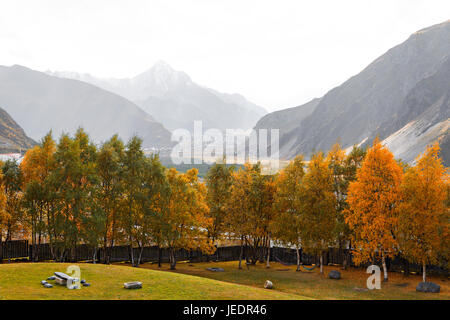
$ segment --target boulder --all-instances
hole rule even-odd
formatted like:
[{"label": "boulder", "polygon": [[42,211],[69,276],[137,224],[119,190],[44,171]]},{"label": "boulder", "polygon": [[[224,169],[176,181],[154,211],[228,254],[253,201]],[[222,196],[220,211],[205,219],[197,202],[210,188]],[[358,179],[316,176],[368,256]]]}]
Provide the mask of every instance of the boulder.
[{"label": "boulder", "polygon": [[423,292],[439,293],[440,291],[440,287],[439,285],[432,282],[421,282],[417,285],[416,290],[416,291]]},{"label": "boulder", "polygon": [[331,279],[341,279],[341,274],[340,272],[336,270],[333,270],[329,272],[328,277]]},{"label": "boulder", "polygon": [[85,282],[81,284],[85,287],[89,287],[90,285],[90,283]]},{"label": "boulder", "polygon": [[268,289],[272,289],[273,287],[273,283],[271,281],[267,280],[266,281],[264,284],[264,288]]},{"label": "boulder", "polygon": [[132,282],[124,283],[124,288],[127,289],[138,289],[142,288],[142,283],[137,281]]},{"label": "boulder", "polygon": [[46,279],[48,280],[55,280],[56,278],[56,276],[51,276]]},{"label": "boulder", "polygon": [[79,282],[82,284],[86,283],[86,281],[87,280],[83,279]]},{"label": "boulder", "polygon": [[45,283],[43,286],[46,288],[52,288],[53,286],[53,285],[49,283]]},{"label": "boulder", "polygon": [[222,268],[214,267],[210,267],[212,268],[206,268],[206,270],[214,272],[222,272],[226,271]]},{"label": "boulder", "polygon": [[46,280],[42,280],[41,283],[43,285],[47,284],[48,282]]}]

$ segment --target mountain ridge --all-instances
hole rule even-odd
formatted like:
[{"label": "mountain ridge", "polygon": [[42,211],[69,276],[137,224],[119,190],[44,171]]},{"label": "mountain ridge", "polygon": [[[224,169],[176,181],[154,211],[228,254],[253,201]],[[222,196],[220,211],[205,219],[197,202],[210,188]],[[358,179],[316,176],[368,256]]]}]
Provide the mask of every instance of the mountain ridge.
[{"label": "mountain ridge", "polygon": [[89,74],[79,74],[75,72],[55,72],[47,71],[47,73],[64,78],[71,78],[90,83],[104,89],[122,96],[132,101],[160,122],[170,130],[181,128],[192,130],[194,120],[203,120],[203,128],[234,129],[250,129],[256,124],[260,117],[268,113],[265,109],[249,101],[239,94],[227,94],[195,83],[186,72],[174,70],[167,62],[159,61],[145,71],[131,78],[116,79],[112,78],[97,78]]},{"label": "mountain ridge", "polygon": [[143,139],[145,147],[162,147],[171,145],[170,134],[165,128],[152,117],[132,102],[122,97],[87,83],[81,81],[56,77],[18,65],[8,67],[0,65],[0,105],[4,106],[6,110],[33,139],[40,140],[50,129],[57,136],[63,133],[73,133],[78,127],[83,127],[97,143],[107,140],[114,134],[119,134],[125,141],[134,135],[138,135]]},{"label": "mountain ridge", "polygon": [[[265,117],[275,119],[268,127],[280,127],[280,136],[286,137],[284,141],[280,138],[280,151],[281,157],[289,159],[300,153],[309,156],[313,150],[322,150],[327,151],[335,142],[339,141],[345,149],[360,142],[364,146],[371,144],[374,137],[379,135],[383,140],[404,127],[409,119],[396,119],[393,115],[402,114],[408,95],[416,86],[421,81],[439,72],[440,68],[449,68],[444,62],[448,59],[450,51],[450,20],[415,32],[404,42],[390,49],[384,54],[376,59],[359,73],[350,78],[339,86],[332,89],[322,97],[312,112],[306,117],[300,118],[292,112],[286,111],[298,123],[292,128],[284,129],[283,124],[276,120],[276,115],[272,113]],[[409,162],[413,161],[416,155],[424,150],[410,150],[406,155],[405,161]],[[438,138],[431,135],[425,139],[429,143],[434,139]],[[264,127],[260,120],[255,127]],[[400,153],[393,149],[394,154],[398,157]],[[449,83],[450,79],[444,78],[444,82]],[[423,123],[428,118],[424,114]],[[440,131],[435,133],[442,137]],[[423,106],[424,110],[431,106]],[[447,104],[443,108],[450,108]]]}]

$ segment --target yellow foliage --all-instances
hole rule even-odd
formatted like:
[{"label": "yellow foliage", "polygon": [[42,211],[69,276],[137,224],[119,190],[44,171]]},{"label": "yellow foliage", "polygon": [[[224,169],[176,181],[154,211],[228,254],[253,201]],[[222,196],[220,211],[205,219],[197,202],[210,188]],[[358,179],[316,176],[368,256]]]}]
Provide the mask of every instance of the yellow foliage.
[{"label": "yellow foliage", "polygon": [[376,139],[373,145],[368,151],[361,168],[357,171],[357,180],[350,184],[348,197],[349,209],[345,211],[346,221],[353,232],[354,260],[358,264],[372,259],[377,255],[393,256],[398,248],[397,240],[394,235],[397,224],[401,191],[402,169],[395,160],[393,154]]},{"label": "yellow foliage", "polygon": [[[399,229],[398,233],[401,244],[402,254],[412,261],[422,265],[437,262],[439,252],[442,246],[448,246],[449,238],[449,212],[446,206],[447,195],[449,183],[449,176],[446,171],[439,156],[439,143],[435,144],[427,148],[426,152],[417,159],[417,165],[408,169],[405,175],[402,189],[403,201],[400,206],[401,214],[399,220]],[[441,253],[450,253],[441,250]],[[447,244],[443,243],[444,240]]]}]

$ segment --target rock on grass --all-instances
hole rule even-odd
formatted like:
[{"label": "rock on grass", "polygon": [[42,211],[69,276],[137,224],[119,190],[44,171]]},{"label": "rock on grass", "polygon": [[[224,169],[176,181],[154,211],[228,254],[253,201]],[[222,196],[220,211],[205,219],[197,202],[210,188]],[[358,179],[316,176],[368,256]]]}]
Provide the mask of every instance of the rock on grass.
[{"label": "rock on grass", "polygon": [[432,282],[421,282],[417,285],[416,290],[417,291],[422,292],[439,293],[440,291],[440,287],[439,285]]},{"label": "rock on grass", "polygon": [[331,279],[341,279],[341,274],[340,272],[336,270],[333,270],[329,272],[328,277]]}]

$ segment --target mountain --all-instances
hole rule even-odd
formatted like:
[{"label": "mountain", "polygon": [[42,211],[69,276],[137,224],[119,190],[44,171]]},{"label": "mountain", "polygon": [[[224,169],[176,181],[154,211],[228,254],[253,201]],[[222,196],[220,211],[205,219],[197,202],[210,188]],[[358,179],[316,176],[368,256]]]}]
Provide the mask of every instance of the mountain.
[{"label": "mountain", "polygon": [[266,115],[259,120],[255,127],[256,130],[261,129],[280,129],[279,135],[280,143],[279,141],[280,153],[281,155],[288,154],[293,146],[292,143],[294,143],[296,139],[295,135],[297,126],[301,121],[309,116],[315,109],[321,100],[322,99],[316,98],[303,105],[291,108],[280,110]]},{"label": "mountain", "polygon": [[[397,114],[393,114],[393,118],[380,126],[379,134],[383,137],[388,137],[384,141],[385,145],[395,152],[396,156],[401,159],[413,160],[418,154],[423,152],[428,144],[433,141],[440,141],[443,152],[442,155],[445,162],[446,166],[450,166],[450,157],[448,157],[449,149],[444,150],[446,144],[450,139],[450,57],[440,66],[435,74],[422,80],[409,92]],[[402,129],[396,131],[397,127]]]},{"label": "mountain", "polygon": [[[362,71],[339,86],[331,90],[314,105],[309,104],[275,113],[268,114],[257,123],[256,128],[280,128],[280,155],[285,158],[291,158],[300,153],[308,155],[314,150],[328,150],[337,140],[346,148],[356,144],[369,145],[377,135],[389,146],[396,156],[410,163],[431,142],[438,140],[444,143],[449,140],[449,123],[450,43],[450,20],[414,33],[403,43],[389,50]],[[444,159],[448,164],[448,150],[443,150]],[[290,124],[286,127],[283,119],[290,119]]]},{"label": "mountain", "polygon": [[27,136],[24,131],[13,119],[4,109],[0,108],[0,152],[2,153],[19,152],[24,151],[34,146],[37,143]]},{"label": "mountain", "polygon": [[87,74],[80,74],[72,72],[50,72],[48,73],[59,77],[80,80],[94,85],[124,97],[134,102],[170,130],[181,128],[192,130],[194,120],[203,120],[203,128],[215,128],[223,130],[229,128],[236,128],[249,129],[253,127],[259,118],[267,113],[265,109],[248,101],[242,96],[238,94],[226,94],[198,85],[184,72],[174,70],[167,63],[159,61],[147,71],[129,79],[100,79]]},{"label": "mountain", "polygon": [[0,66],[0,104],[34,140],[39,140],[51,129],[56,138],[63,132],[72,133],[79,127],[83,127],[89,134],[94,141],[99,142],[107,140],[116,133],[125,141],[135,134],[139,135],[143,140],[144,147],[160,147],[170,145],[170,132],[148,114],[129,100],[100,88],[84,82],[56,77],[16,65],[11,67]]}]

